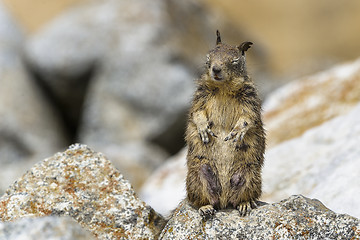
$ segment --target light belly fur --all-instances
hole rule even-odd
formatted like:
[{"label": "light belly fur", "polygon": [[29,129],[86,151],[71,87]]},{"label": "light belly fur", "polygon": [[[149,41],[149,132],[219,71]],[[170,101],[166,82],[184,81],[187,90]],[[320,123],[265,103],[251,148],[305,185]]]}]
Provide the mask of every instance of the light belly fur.
[{"label": "light belly fur", "polygon": [[[235,149],[236,145],[232,140],[228,141],[224,141],[225,138],[230,132],[235,125],[237,121],[240,117],[238,113],[240,112],[241,106],[238,104],[230,104],[218,102],[211,104],[213,108],[212,114],[208,116],[210,121],[214,122],[213,123],[212,131],[218,136],[211,139],[215,142],[212,146],[210,159],[214,160],[213,164],[215,165],[218,172],[218,176],[222,189],[220,197],[220,205],[222,209],[227,206],[231,192],[230,179],[229,177],[237,170],[233,167],[239,165],[234,162],[239,160],[239,152]],[[234,106],[239,107],[236,110]]]}]

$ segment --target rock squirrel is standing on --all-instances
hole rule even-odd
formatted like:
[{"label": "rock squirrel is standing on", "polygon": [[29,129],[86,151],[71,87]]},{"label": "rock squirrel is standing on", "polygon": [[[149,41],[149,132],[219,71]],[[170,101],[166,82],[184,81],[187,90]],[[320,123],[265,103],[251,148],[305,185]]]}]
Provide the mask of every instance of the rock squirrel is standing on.
[{"label": "rock squirrel is standing on", "polygon": [[190,203],[199,209],[199,213],[204,217],[212,216],[216,209],[237,208],[241,216],[245,216],[251,209],[257,207],[256,202],[260,197],[262,190],[261,172],[264,160],[265,142],[265,136],[261,116],[261,103],[254,84],[246,72],[245,53],[251,46],[252,42],[244,42],[240,46],[234,47],[222,43],[219,31],[217,31],[216,47],[207,54],[206,71],[199,80],[190,111],[186,135],[186,141],[188,146],[187,163],[188,172],[186,182],[187,198]]}]

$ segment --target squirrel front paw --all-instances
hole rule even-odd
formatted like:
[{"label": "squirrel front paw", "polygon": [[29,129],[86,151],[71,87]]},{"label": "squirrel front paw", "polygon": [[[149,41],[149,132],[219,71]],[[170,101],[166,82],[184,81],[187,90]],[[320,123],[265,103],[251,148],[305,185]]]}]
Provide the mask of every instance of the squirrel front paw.
[{"label": "squirrel front paw", "polygon": [[214,137],[218,137],[211,131],[213,130],[211,130],[209,125],[205,126],[207,127],[198,128],[198,131],[201,139],[204,144],[210,143],[209,142],[210,140],[209,135],[213,136]]},{"label": "squirrel front paw", "polygon": [[211,129],[212,123],[207,117],[207,115],[205,111],[200,111],[193,113],[192,116],[193,121],[196,126],[201,139],[204,144],[210,143],[209,142],[210,140],[209,135],[214,136],[212,137],[217,137],[213,132]]},{"label": "squirrel front paw", "polygon": [[232,130],[224,139],[224,141],[227,141],[233,139],[233,142],[237,143],[239,141],[241,142],[243,139],[249,127],[248,127],[249,125],[247,121],[243,121],[241,124],[237,124]]}]

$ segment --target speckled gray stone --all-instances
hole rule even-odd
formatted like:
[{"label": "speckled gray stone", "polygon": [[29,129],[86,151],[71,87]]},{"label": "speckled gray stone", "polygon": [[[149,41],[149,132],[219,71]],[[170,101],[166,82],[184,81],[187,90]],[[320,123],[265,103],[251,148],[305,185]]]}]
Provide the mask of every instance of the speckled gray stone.
[{"label": "speckled gray stone", "polygon": [[5,221],[12,221],[26,217],[40,217],[52,215],[61,216],[69,216],[76,220],[83,227],[100,239],[137,239],[141,238],[154,239],[156,234],[160,231],[160,225],[162,218],[153,209],[138,198],[129,182],[124,178],[102,154],[93,151],[85,145],[73,144],[69,149],[37,164],[7,190],[5,195],[0,198],[0,220]]},{"label": "speckled gray stone", "polygon": [[50,217],[34,218],[25,218],[18,220],[14,222],[0,222],[0,239],[13,240],[95,240],[96,238],[88,231],[83,228],[72,219],[70,217],[66,217],[48,216]]},{"label": "speckled gray stone", "polygon": [[270,204],[265,204],[256,209],[251,211],[250,215],[246,217],[240,217],[238,210],[228,210],[216,212],[214,217],[208,220],[203,220],[196,210],[189,205],[186,201],[183,201],[176,210],[161,234],[159,239],[340,239],[360,239],[360,220],[345,214],[337,214],[328,209],[319,201],[315,199],[310,199],[299,195],[295,195],[278,203]]}]

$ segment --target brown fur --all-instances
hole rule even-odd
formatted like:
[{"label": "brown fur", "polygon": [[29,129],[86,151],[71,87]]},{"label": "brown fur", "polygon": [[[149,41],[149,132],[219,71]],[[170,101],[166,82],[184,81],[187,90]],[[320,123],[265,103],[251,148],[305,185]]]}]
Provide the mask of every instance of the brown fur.
[{"label": "brown fur", "polygon": [[217,31],[217,46],[209,52],[206,71],[199,80],[190,111],[186,135],[186,140],[188,147],[187,162],[188,172],[186,182],[187,198],[191,204],[199,209],[202,215],[212,215],[215,209],[238,208],[241,215],[245,215],[250,209],[255,207],[262,191],[261,171],[263,163],[263,157],[265,149],[265,136],[261,116],[261,104],[255,86],[246,72],[245,57],[244,53],[253,43],[245,42],[238,47],[234,47],[221,43],[220,35]]}]

